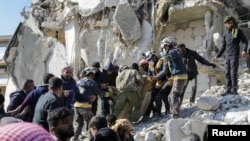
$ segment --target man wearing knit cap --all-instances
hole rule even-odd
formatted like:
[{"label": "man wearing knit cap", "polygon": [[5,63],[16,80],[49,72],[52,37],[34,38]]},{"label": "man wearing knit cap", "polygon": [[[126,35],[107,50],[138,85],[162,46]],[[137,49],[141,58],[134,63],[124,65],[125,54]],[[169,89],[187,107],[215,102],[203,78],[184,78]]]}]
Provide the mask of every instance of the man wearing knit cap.
[{"label": "man wearing knit cap", "polygon": [[[93,61],[92,66],[95,70],[94,78],[93,79],[98,85],[99,87],[100,85],[101,74],[100,67],[100,63],[98,62],[94,62]],[[95,116],[97,111],[98,98],[96,98],[96,99],[92,104],[92,111]]]},{"label": "man wearing knit cap", "polygon": [[[110,62],[105,65],[101,75],[100,84],[102,90],[106,92],[108,92],[109,85],[110,86],[116,87],[116,82],[115,82],[117,75],[117,74],[114,70],[114,65]],[[105,116],[108,114],[112,113],[112,110],[114,105],[114,101],[109,97],[102,97],[101,102],[101,114]]]},{"label": "man wearing knit cap", "polygon": [[77,84],[73,77],[73,73],[74,69],[72,66],[68,65],[63,68],[62,67],[61,75],[62,83],[63,93],[62,100],[64,104],[64,106],[70,109],[71,111],[72,117],[74,113],[74,106],[73,108],[74,100],[75,95],[76,95],[80,94],[79,89],[77,86]]},{"label": "man wearing knit cap", "polygon": [[225,51],[226,51],[225,56],[226,63],[225,65],[226,87],[226,91],[222,96],[229,94],[239,94],[237,93],[238,85],[238,78],[237,76],[239,64],[240,50],[240,42],[244,43],[243,44],[243,47],[242,56],[245,57],[247,53],[248,43],[247,39],[246,38],[241,29],[238,29],[237,24],[237,23],[234,17],[230,16],[226,16],[224,20],[224,23],[227,30],[223,37],[223,42],[222,47],[218,53],[213,59],[214,62],[218,61],[217,60],[217,58],[221,57],[224,52]]}]

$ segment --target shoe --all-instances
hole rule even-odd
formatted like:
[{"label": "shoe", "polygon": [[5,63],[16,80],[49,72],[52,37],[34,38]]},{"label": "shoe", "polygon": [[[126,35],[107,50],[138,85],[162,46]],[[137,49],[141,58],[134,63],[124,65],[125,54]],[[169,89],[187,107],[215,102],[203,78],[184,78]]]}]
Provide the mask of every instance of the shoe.
[{"label": "shoe", "polygon": [[174,114],[173,113],[172,118],[177,119],[175,118],[179,118],[179,114]]},{"label": "shoe", "polygon": [[220,94],[221,96],[225,96],[231,94],[231,92],[229,91],[224,92],[226,93]]},{"label": "shoe", "polygon": [[75,136],[71,138],[70,141],[79,141],[79,140],[78,136]]},{"label": "shoe", "polygon": [[233,92],[230,94],[234,95],[238,95],[238,93],[237,92]]},{"label": "shoe", "polygon": [[146,116],[143,116],[141,120],[139,121],[142,122],[146,122],[150,120],[150,118]]}]

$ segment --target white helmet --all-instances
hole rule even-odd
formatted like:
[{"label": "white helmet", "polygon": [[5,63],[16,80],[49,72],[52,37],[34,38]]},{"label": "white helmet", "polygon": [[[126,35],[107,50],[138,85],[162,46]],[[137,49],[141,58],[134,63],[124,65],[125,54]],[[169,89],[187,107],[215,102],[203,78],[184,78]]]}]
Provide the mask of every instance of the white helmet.
[{"label": "white helmet", "polygon": [[163,49],[165,45],[167,45],[171,47],[173,47],[175,42],[172,37],[166,37],[168,38],[164,38],[161,42],[160,49],[161,51]]},{"label": "white helmet", "polygon": [[142,55],[146,58],[144,59],[150,60],[153,56],[154,54],[155,56],[155,51],[148,51],[144,54]]},{"label": "white helmet", "polygon": [[88,67],[84,69],[83,74],[84,75],[88,75],[92,73],[93,74],[95,74],[95,69],[92,67]]}]

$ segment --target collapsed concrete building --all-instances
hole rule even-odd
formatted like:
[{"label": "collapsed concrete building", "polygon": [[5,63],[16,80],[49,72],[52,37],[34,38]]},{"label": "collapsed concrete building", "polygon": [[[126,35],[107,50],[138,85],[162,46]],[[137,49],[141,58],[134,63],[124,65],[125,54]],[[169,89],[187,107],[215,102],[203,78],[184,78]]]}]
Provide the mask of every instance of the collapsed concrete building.
[{"label": "collapsed concrete building", "polygon": [[[90,65],[94,61],[100,61],[101,67],[110,62],[116,65],[129,65],[142,59],[142,54],[149,50],[154,50],[158,53],[160,41],[165,37],[173,37],[177,43],[185,43],[187,47],[196,50],[208,60],[211,60],[221,46],[222,36],[224,32],[223,18],[228,15],[232,15],[240,22],[249,20],[249,13],[250,2],[246,0],[242,0],[238,1],[234,0],[229,1],[217,0],[112,0],[33,0],[29,9],[24,8],[21,13],[25,19],[18,27],[11,40],[5,53],[4,58],[9,72],[11,76],[6,89],[7,99],[9,93],[20,87],[22,80],[29,78],[34,80],[37,85],[42,83],[43,73],[48,72],[60,76],[61,68],[68,64],[72,65],[75,69],[74,73],[76,78],[83,68]],[[224,84],[224,72],[223,63],[219,63],[217,69],[209,68],[199,64],[199,71],[197,95],[200,95],[212,86],[220,83]],[[244,59],[241,59],[241,68],[245,68]],[[249,31],[245,30],[246,35],[249,37]],[[186,96],[191,91],[188,87]],[[243,3],[246,7],[242,7]],[[236,9],[240,6],[242,8]],[[248,13],[247,15],[241,13]]]}]

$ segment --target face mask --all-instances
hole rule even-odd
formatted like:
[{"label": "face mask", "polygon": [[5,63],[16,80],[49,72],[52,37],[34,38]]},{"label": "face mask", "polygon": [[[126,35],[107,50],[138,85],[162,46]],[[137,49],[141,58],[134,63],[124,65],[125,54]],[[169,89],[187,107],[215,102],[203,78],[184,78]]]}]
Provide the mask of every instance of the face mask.
[{"label": "face mask", "polygon": [[151,61],[149,61],[149,65],[154,65],[154,63],[151,59]]},{"label": "face mask", "polygon": [[165,51],[161,51],[163,52],[160,52],[161,57],[164,57],[166,55]]}]

